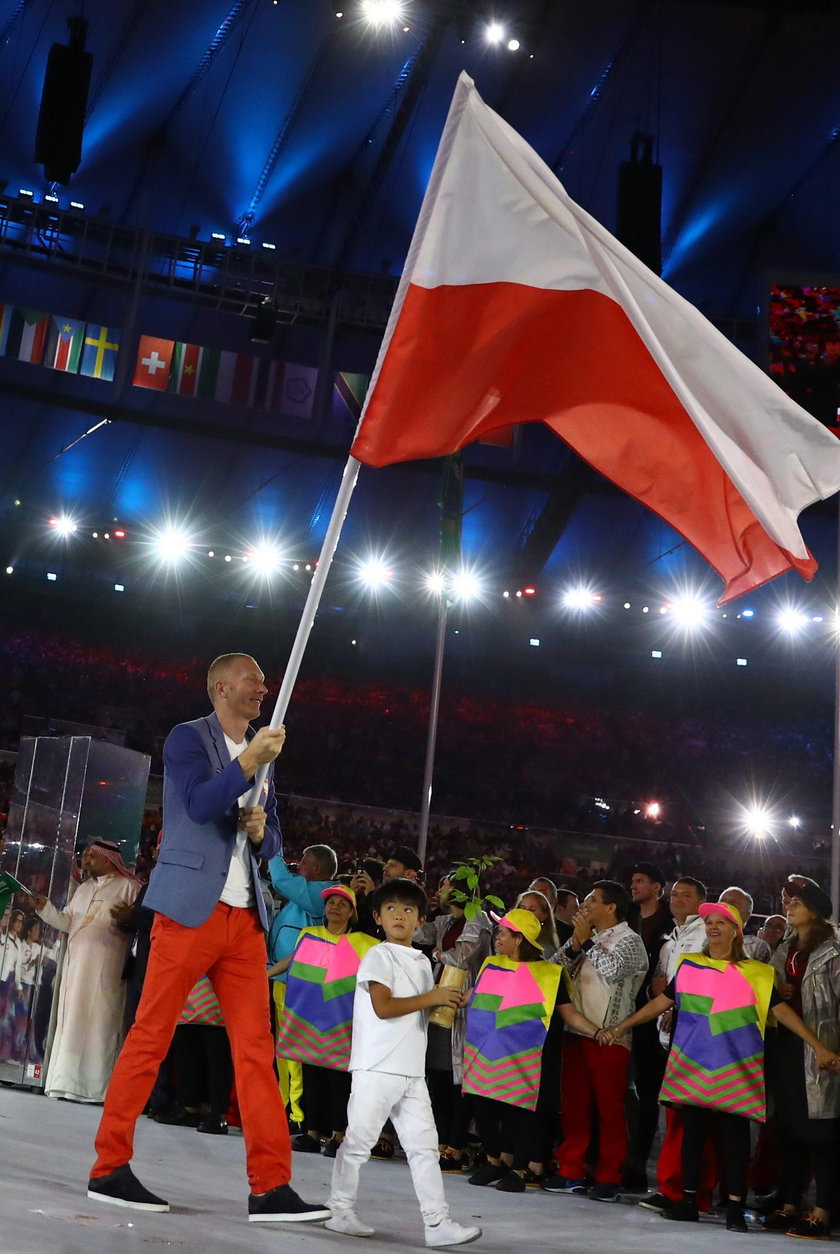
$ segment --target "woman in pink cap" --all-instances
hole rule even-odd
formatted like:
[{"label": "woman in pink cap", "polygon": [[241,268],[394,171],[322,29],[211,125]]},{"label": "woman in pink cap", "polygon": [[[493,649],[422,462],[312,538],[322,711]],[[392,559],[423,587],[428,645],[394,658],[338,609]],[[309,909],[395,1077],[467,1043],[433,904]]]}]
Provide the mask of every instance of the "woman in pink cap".
[{"label": "woman in pink cap", "polygon": [[671,1220],[698,1221],[696,1194],[706,1138],[711,1134],[717,1141],[729,1189],[726,1225],[730,1231],[747,1232],[744,1203],[750,1148],[750,1120],[764,1121],[766,1111],[764,1081],[764,1031],[771,1008],[779,1021],[814,1051],[814,1066],[832,1073],[840,1066],[840,1057],[828,1050],[775,990],[773,967],[745,957],[742,918],[733,905],[719,902],[702,904],[699,912],[706,922],[706,943],[701,954],[682,954],[675,977],[663,993],[617,1026],[599,1033],[600,1041],[610,1044],[614,1035],[676,1007],[675,1024],[660,1096],[662,1102],[679,1106],[685,1119],[682,1158],[684,1197],[662,1215]]}]

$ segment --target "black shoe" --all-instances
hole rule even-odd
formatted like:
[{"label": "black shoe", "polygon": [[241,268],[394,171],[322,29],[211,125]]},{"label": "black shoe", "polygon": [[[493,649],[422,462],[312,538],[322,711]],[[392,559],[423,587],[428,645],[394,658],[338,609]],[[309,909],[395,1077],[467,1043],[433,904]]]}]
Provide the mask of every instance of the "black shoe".
[{"label": "black shoe", "polygon": [[585,1196],[587,1192],[587,1183],[585,1179],[568,1178],[556,1173],[548,1177],[541,1182],[541,1189],[549,1193]]},{"label": "black shoe", "polygon": [[219,1135],[228,1135],[228,1124],[226,1120],[220,1116],[211,1115],[207,1115],[198,1122],[196,1130],[200,1133]]},{"label": "black shoe", "polygon": [[748,1233],[748,1228],[744,1213],[743,1204],[739,1202],[730,1202],[727,1207],[725,1215],[725,1224],[728,1231],[743,1233]]},{"label": "black shoe", "polygon": [[490,1163],[486,1163],[476,1169],[468,1179],[468,1184],[479,1186],[487,1186],[495,1184],[508,1174],[508,1168],[501,1164],[496,1166]]},{"label": "black shoe", "polygon": [[593,1185],[588,1191],[587,1197],[591,1200],[595,1200],[603,1202],[617,1202],[621,1194],[621,1186],[615,1183],[601,1182]]},{"label": "black shoe", "polygon": [[512,1170],[509,1170],[499,1179],[496,1185],[497,1191],[509,1193],[523,1193],[526,1189],[526,1184],[524,1178]]},{"label": "black shoe", "polygon": [[127,1164],[116,1169],[107,1175],[89,1180],[87,1196],[89,1198],[133,1209],[156,1212],[169,1212],[170,1207],[168,1202],[145,1189],[134,1175],[129,1165]]},{"label": "black shoe", "polygon": [[331,1217],[331,1212],[328,1206],[311,1204],[303,1201],[289,1185],[281,1185],[262,1195],[249,1194],[248,1202],[249,1222],[301,1222],[325,1220]]},{"label": "black shoe", "polygon": [[668,1211],[673,1205],[672,1201],[659,1192],[655,1192],[639,1200],[638,1206],[655,1212],[662,1213]]},{"label": "black shoe", "polygon": [[830,1226],[811,1215],[807,1215],[798,1219],[793,1218],[787,1230],[787,1236],[818,1240],[830,1240],[831,1236]]},{"label": "black shoe", "polygon": [[621,1180],[622,1192],[637,1193],[648,1193],[648,1179],[646,1171],[642,1168],[627,1168],[622,1174]]},{"label": "black shoe", "polygon": [[683,1199],[673,1203],[668,1209],[662,1212],[663,1218],[680,1222],[699,1222],[699,1214],[696,1202]]},{"label": "black shoe", "polygon": [[391,1160],[394,1156],[394,1145],[388,1140],[381,1138],[371,1151],[370,1157],[376,1160]]},{"label": "black shoe", "polygon": [[181,1107],[175,1107],[170,1111],[152,1117],[159,1123],[172,1126],[179,1126],[197,1128],[202,1119],[201,1113],[187,1111]]},{"label": "black shoe", "polygon": [[335,1158],[341,1141],[331,1137],[326,1143],[323,1150],[323,1156],[329,1158]]},{"label": "black shoe", "polygon": [[780,1208],[765,1217],[762,1226],[763,1230],[771,1232],[787,1233],[793,1224],[798,1222],[799,1217],[796,1213],[790,1212],[786,1212]]},{"label": "black shoe", "polygon": [[292,1149],[297,1152],[310,1153],[321,1153],[320,1140],[313,1138],[307,1133],[303,1133],[297,1135],[292,1138],[291,1143]]}]

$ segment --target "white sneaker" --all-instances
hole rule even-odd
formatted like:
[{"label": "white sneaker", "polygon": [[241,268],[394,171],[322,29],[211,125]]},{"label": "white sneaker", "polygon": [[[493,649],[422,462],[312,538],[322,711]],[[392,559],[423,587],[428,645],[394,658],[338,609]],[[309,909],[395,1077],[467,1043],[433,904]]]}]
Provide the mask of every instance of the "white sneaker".
[{"label": "white sneaker", "polygon": [[338,1233],[358,1237],[372,1237],[375,1233],[375,1229],[363,1223],[353,1210],[348,1211],[334,1211],[332,1217],[326,1221],[325,1228]]},{"label": "white sneaker", "polygon": [[476,1226],[464,1226],[450,1219],[441,1221],[437,1226],[425,1226],[425,1246],[434,1248],[460,1245],[470,1243],[481,1237],[482,1229]]}]

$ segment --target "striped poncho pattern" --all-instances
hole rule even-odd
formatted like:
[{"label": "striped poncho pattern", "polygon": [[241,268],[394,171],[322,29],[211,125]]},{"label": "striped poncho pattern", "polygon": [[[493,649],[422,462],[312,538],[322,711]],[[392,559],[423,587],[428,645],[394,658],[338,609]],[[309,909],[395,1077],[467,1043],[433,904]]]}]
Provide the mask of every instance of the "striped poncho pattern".
[{"label": "striped poncho pattern", "polygon": [[350,1056],[353,1005],[357,974],[361,959],[378,941],[362,933],[336,936],[323,926],[305,928],[299,936],[288,971],[283,1017],[277,1031],[276,1054],[278,1058],[290,1059],[335,1070],[347,1070]]},{"label": "striped poncho pattern", "polygon": [[487,959],[481,968],[467,1012],[463,1075],[463,1091],[532,1110],[536,1107],[540,1084],[543,1048],[556,1001],[561,978],[569,980],[560,966],[544,962],[528,963],[495,956]]},{"label": "striped poncho pattern", "polygon": [[774,980],[772,967],[750,959],[737,963],[712,959],[700,954],[682,955],[676,976],[677,1022],[659,1098],[669,1104],[708,1107],[764,1122],[766,1112],[764,1077],[764,1035]]}]

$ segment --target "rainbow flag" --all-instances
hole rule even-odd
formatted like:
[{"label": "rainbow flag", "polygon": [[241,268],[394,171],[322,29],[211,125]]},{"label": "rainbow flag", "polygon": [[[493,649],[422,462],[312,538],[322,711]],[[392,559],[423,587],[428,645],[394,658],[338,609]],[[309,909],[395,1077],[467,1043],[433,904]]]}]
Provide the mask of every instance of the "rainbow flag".
[{"label": "rainbow flag", "polygon": [[681,956],[676,977],[677,1022],[659,1098],[668,1104],[710,1107],[764,1122],[766,1112],[764,1078],[764,1035],[775,975],[770,965],[749,959],[737,964],[694,954]]},{"label": "rainbow flag", "polygon": [[336,936],[323,925],[302,930],[297,942],[288,971],[283,1018],[278,1028],[276,1050],[277,1058],[290,1059],[336,1070],[347,1070],[349,1062],[354,998],[358,968],[364,954],[379,942],[361,932]]},{"label": "rainbow flag", "polygon": [[528,963],[497,956],[486,959],[480,971],[467,1012],[463,1070],[463,1091],[533,1110],[539,1094],[543,1047],[555,1005],[561,978],[569,980],[561,966],[545,962]]}]

